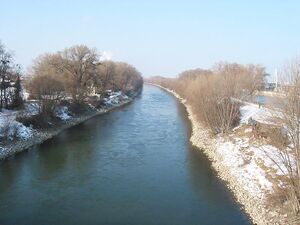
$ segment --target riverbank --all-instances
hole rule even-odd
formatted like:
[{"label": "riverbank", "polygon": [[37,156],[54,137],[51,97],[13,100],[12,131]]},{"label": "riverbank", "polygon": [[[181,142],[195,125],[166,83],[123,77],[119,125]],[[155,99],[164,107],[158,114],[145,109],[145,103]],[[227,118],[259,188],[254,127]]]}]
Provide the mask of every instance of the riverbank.
[{"label": "riverbank", "polygon": [[75,126],[88,120],[96,116],[102,115],[107,113],[115,109],[126,105],[130,103],[141,93],[142,89],[140,90],[132,95],[132,96],[125,99],[116,104],[113,104],[105,108],[95,109],[91,112],[73,117],[69,120],[63,122],[53,127],[47,129],[39,130],[33,130],[32,134],[29,139],[23,140],[21,139],[7,142],[1,146],[0,151],[0,160],[3,160],[22,152],[27,150],[31,147],[35,145],[40,144],[47,140],[52,138],[68,128]]},{"label": "riverbank", "polygon": [[[255,174],[261,172],[258,167],[254,169],[251,161],[260,161],[253,157],[254,152],[248,152],[252,154],[238,155],[242,162],[238,165],[234,165],[235,161],[229,158],[238,158],[235,154],[240,154],[240,148],[247,152],[245,149],[254,147],[249,144],[242,143],[243,139],[232,136],[230,138],[240,142],[240,146],[234,144],[225,138],[212,136],[205,127],[200,124],[192,110],[191,106],[175,92],[156,84],[150,84],[161,88],[175,96],[185,106],[192,125],[192,134],[190,140],[192,144],[204,152],[208,157],[212,163],[212,167],[216,171],[219,178],[223,180],[231,191],[236,199],[236,201],[240,203],[243,209],[249,216],[254,224],[260,225],[275,224],[288,224],[285,220],[287,215],[282,213],[280,209],[268,204],[267,197],[271,191],[271,183],[265,178],[266,174]],[[249,168],[242,169],[245,164],[249,164]],[[251,170],[252,176],[249,176],[249,170]],[[228,154],[225,156],[226,149]]]}]

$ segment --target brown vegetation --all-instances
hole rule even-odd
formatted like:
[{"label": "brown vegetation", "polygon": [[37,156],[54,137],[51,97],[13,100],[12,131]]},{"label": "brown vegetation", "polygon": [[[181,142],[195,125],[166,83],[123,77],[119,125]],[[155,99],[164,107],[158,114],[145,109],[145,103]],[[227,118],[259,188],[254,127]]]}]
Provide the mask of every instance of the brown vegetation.
[{"label": "brown vegetation", "polygon": [[90,95],[100,95],[100,99],[104,97],[104,92],[109,89],[115,91],[122,91],[127,94],[133,91],[137,91],[143,85],[143,80],[140,73],[132,66],[126,63],[108,61],[100,62],[100,57],[96,49],[91,49],[83,45],[78,45],[53,54],[45,54],[37,58],[34,63],[26,86],[31,98],[39,100],[41,104],[41,112],[45,116],[51,116],[55,108],[61,101],[67,97],[71,99],[76,108],[83,105]]},{"label": "brown vegetation", "polygon": [[239,107],[239,102],[234,99],[243,99],[247,97],[262,86],[265,72],[263,67],[256,65],[248,65],[246,66],[238,64],[220,63],[214,66],[213,69],[209,70],[198,69],[185,71],[179,75],[177,79],[171,78],[154,77],[149,79],[149,81],[163,86],[176,91],[181,96],[187,100],[192,107],[198,118],[203,124],[210,128],[213,133],[228,133],[239,121],[240,114]]},{"label": "brown vegetation", "polygon": [[279,170],[285,175],[285,178],[282,182],[280,193],[285,196],[284,202],[289,212],[293,212],[294,218],[292,218],[294,224],[299,224],[300,220],[300,96],[300,58],[295,58],[283,68],[281,75],[283,83],[290,87],[284,91],[285,98],[282,98],[280,104],[280,109],[275,109],[281,111],[280,116],[276,115],[274,116],[278,122],[284,129],[285,136],[289,138],[286,142],[286,138],[282,138],[282,133],[276,132],[278,133],[273,132],[272,142],[277,148],[278,154],[280,159],[276,161],[270,157],[276,164]]}]

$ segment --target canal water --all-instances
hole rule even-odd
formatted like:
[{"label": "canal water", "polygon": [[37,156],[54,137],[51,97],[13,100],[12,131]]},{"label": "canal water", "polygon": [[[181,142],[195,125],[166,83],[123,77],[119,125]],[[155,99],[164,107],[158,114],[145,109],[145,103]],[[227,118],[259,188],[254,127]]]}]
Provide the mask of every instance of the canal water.
[{"label": "canal water", "polygon": [[234,201],[232,196],[223,183],[219,181],[212,169],[208,160],[201,152],[190,145],[189,138],[191,130],[185,109],[173,96],[156,87],[145,85],[143,93],[131,104],[104,115],[89,120],[82,124],[67,130],[50,140],[10,159],[0,163],[0,225],[52,225],[56,224],[73,225],[101,224],[106,225],[236,225],[250,224],[248,218]]}]

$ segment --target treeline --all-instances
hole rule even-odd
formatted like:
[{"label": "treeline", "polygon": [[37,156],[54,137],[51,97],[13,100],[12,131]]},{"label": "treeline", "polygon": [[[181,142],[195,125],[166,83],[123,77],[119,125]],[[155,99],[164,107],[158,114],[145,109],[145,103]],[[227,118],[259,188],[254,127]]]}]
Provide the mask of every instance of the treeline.
[{"label": "treeline", "polygon": [[178,78],[151,77],[148,81],[176,91],[179,95],[186,99],[193,109],[193,111],[201,122],[209,128],[214,134],[221,133],[229,133],[235,125],[240,121],[240,103],[234,99],[244,99],[252,95],[254,91],[261,89],[264,83],[265,68],[261,66],[252,64],[244,65],[233,63],[219,63],[209,70],[199,69],[189,70],[185,71],[178,75]]},{"label": "treeline", "polygon": [[3,108],[7,109],[16,108],[22,106],[23,102],[21,94],[21,75],[20,66],[14,63],[14,60],[12,54],[6,49],[4,45],[0,42],[0,112]]},{"label": "treeline", "polygon": [[100,100],[103,99],[106,90],[121,91],[125,94],[129,95],[136,91],[142,87],[143,81],[141,74],[132,66],[124,62],[100,61],[100,55],[96,49],[91,49],[84,45],[77,45],[52,54],[45,54],[37,58],[34,62],[26,84],[26,88],[30,94],[28,98],[38,99],[42,104],[41,110],[44,115],[51,114],[58,103],[64,99],[71,99],[72,104],[83,105],[87,100],[87,96],[96,95],[100,96]]}]

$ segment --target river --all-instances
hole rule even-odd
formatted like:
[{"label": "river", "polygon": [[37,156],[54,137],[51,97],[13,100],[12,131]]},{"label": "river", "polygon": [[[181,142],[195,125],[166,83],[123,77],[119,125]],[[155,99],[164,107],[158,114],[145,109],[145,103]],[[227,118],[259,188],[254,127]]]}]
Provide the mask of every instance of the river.
[{"label": "river", "polygon": [[133,103],[104,115],[96,117],[63,132],[54,138],[34,147],[28,151],[20,154],[11,159],[0,162],[0,225],[52,225],[56,224],[73,225],[101,224],[106,225],[206,225],[238,225],[251,224],[248,218],[241,210],[226,187],[216,176],[206,156],[199,150],[193,148],[189,142],[191,129],[185,108],[171,95],[156,87],[145,85],[143,92]]}]

